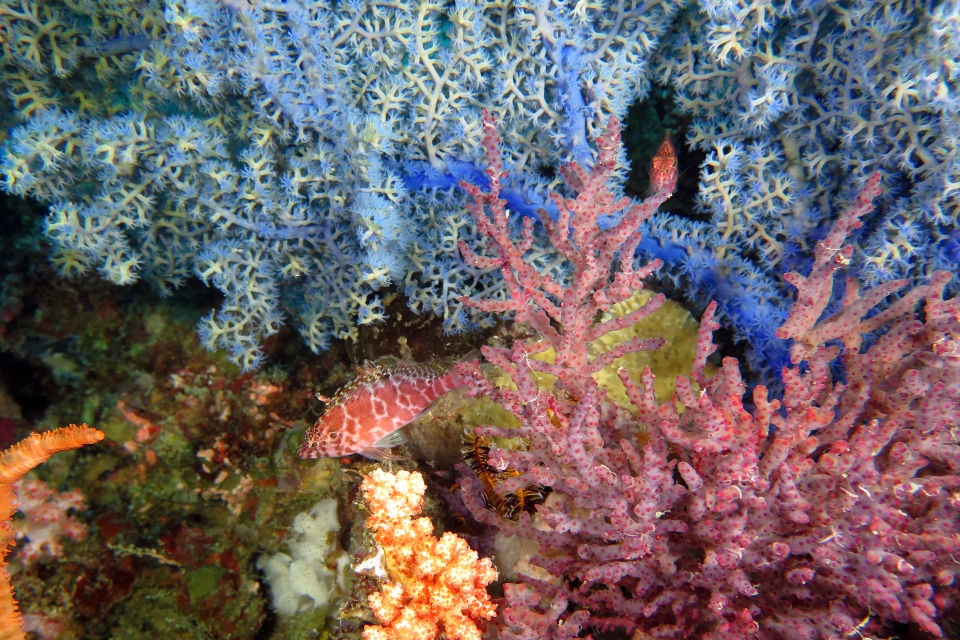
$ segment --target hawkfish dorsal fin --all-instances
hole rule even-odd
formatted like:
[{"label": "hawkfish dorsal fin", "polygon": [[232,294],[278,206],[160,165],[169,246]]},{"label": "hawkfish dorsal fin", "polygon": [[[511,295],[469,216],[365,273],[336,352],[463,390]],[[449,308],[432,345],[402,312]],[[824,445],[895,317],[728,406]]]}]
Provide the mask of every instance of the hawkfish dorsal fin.
[{"label": "hawkfish dorsal fin", "polygon": [[373,360],[365,359],[362,364],[356,365],[357,374],[358,378],[362,378],[366,381],[369,381],[387,377],[393,373],[402,363],[398,358],[391,356],[384,356]]},{"label": "hawkfish dorsal fin", "polygon": [[357,368],[358,377],[363,377],[373,375],[382,376],[385,370],[378,362],[367,359],[361,364],[357,365],[356,370]]},{"label": "hawkfish dorsal fin", "polygon": [[440,377],[452,371],[459,363],[472,361],[480,359],[481,354],[479,350],[474,350],[462,357],[447,357],[435,359],[423,362],[417,362],[409,360],[400,360],[393,373],[404,374],[423,379],[430,379]]},{"label": "hawkfish dorsal fin", "polygon": [[450,369],[449,365],[439,361],[432,361],[421,363],[406,361],[399,364],[393,373],[399,375],[403,375],[418,379],[428,380],[442,376]]},{"label": "hawkfish dorsal fin", "polygon": [[328,411],[336,406],[343,404],[351,395],[355,391],[363,386],[389,376],[392,372],[385,367],[383,367],[369,361],[365,361],[364,365],[358,367],[358,374],[356,377],[339,388],[332,398],[319,398],[328,404],[326,408]]}]

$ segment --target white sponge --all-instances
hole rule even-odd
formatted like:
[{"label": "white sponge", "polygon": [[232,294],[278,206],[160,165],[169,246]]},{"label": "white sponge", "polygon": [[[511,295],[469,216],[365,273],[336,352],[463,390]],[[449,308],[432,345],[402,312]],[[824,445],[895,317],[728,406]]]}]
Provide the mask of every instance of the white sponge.
[{"label": "white sponge", "polygon": [[277,613],[290,616],[326,606],[339,600],[346,590],[343,568],[349,564],[349,557],[337,544],[337,533],[341,530],[337,515],[337,502],[333,499],[325,499],[316,504],[309,512],[300,513],[295,518],[285,541],[292,555],[280,553],[263,557],[256,563],[270,585],[273,598],[273,608]]}]

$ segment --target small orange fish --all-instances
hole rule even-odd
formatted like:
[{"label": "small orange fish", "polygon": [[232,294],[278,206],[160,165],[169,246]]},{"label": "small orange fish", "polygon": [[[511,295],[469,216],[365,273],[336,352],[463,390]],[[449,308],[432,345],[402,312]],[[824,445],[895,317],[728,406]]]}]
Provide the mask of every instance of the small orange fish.
[{"label": "small orange fish", "polygon": [[337,392],[323,415],[307,432],[298,453],[301,458],[339,457],[357,453],[376,460],[398,459],[386,449],[402,445],[407,439],[398,430],[430,409],[439,397],[464,385],[464,381],[451,364],[419,364],[391,359],[385,359],[361,368],[360,375]]},{"label": "small orange fish", "polygon": [[673,193],[676,186],[678,174],[678,163],[675,149],[668,135],[663,140],[652,160],[649,179],[651,195],[663,192]]}]

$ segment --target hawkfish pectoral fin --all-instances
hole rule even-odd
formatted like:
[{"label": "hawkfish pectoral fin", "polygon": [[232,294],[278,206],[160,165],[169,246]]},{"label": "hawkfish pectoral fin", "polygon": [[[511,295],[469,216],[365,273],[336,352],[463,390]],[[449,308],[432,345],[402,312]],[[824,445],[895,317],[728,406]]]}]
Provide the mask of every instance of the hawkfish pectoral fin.
[{"label": "hawkfish pectoral fin", "polygon": [[391,433],[385,436],[374,443],[361,443],[361,448],[358,452],[365,457],[380,461],[395,460],[403,459],[403,456],[399,456],[389,452],[388,449],[404,445],[408,440],[405,434],[398,430]]},{"label": "hawkfish pectoral fin", "polygon": [[388,461],[398,461],[404,459],[404,456],[397,455],[385,450],[373,447],[356,452],[364,457],[381,462]]},{"label": "hawkfish pectoral fin", "polygon": [[462,363],[474,361],[483,361],[482,352],[478,349],[474,349],[460,358],[457,363]]},{"label": "hawkfish pectoral fin", "polygon": [[428,413],[437,406],[441,399],[448,394],[443,394],[434,400],[424,408],[410,420],[407,424],[408,425],[416,421],[421,418]]},{"label": "hawkfish pectoral fin", "polygon": [[409,441],[407,437],[401,430],[396,430],[379,439],[374,445],[379,448],[387,449],[404,445]]}]

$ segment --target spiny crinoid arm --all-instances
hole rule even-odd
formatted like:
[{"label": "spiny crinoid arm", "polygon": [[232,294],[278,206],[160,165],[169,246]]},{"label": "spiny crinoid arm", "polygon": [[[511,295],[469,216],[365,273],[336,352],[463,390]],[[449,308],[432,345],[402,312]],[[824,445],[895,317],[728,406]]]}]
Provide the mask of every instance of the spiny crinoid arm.
[{"label": "spiny crinoid arm", "polygon": [[[12,485],[29,471],[46,460],[55,453],[98,442],[104,437],[104,433],[85,424],[79,427],[74,425],[39,434],[35,433],[0,454],[0,522],[5,523],[11,519],[15,510],[15,496]],[[4,541],[9,541],[13,536],[0,531],[0,545],[5,549]]]},{"label": "spiny crinoid arm", "polygon": [[[17,608],[17,602],[14,597],[9,575],[4,567],[0,567],[0,640],[22,640],[25,636],[22,628],[21,615]],[[1,554],[5,556],[8,548],[4,546]],[[9,525],[3,523],[4,528],[9,529]]]},{"label": "spiny crinoid arm", "polygon": [[104,436],[103,432],[85,425],[79,426],[73,425],[40,434],[34,433],[24,440],[6,450],[0,457],[0,532],[0,640],[19,640],[24,638],[20,614],[17,610],[9,575],[4,567],[8,546],[13,538],[13,532],[8,523],[15,510],[15,496],[12,485],[26,473],[56,453],[100,441]]},{"label": "spiny crinoid arm", "polygon": [[54,453],[74,449],[87,444],[93,444],[103,439],[104,433],[85,424],[81,426],[73,425],[42,433],[35,433],[5,451],[0,457],[0,484],[12,484],[33,468],[49,459]]}]

